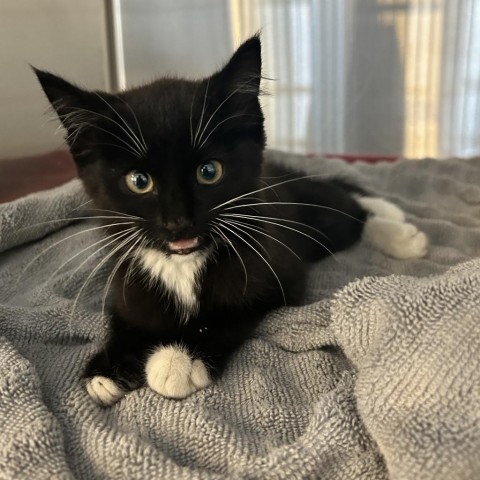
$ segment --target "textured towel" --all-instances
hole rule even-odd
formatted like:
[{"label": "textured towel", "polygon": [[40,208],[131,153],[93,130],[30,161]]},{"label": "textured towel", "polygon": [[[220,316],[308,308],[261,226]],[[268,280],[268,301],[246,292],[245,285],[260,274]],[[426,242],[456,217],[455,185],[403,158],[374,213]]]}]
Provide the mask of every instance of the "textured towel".
[{"label": "textured towel", "polygon": [[61,267],[63,263],[100,238],[97,230],[79,233],[96,225],[93,221],[47,221],[82,215],[80,205],[87,200],[78,181],[0,207],[0,479],[73,478],[84,479],[209,478],[436,479],[479,479],[480,471],[480,261],[474,259],[480,254],[480,160],[423,161],[368,165],[316,159],[270,152],[270,157],[314,173],[341,175],[394,202],[407,212],[408,219],[429,235],[431,246],[426,258],[412,261],[393,260],[363,243],[315,265],[310,275],[307,305],[273,311],[260,326],[255,337],[238,351],[220,381],[182,401],[164,399],[146,387],[129,394],[112,408],[104,409],[92,403],[79,377],[87,358],[99,347],[106,334],[106,321],[101,315],[102,292],[108,273],[104,268],[90,281],[72,312],[75,295],[106,250],[81,265],[93,250],[86,250]]}]

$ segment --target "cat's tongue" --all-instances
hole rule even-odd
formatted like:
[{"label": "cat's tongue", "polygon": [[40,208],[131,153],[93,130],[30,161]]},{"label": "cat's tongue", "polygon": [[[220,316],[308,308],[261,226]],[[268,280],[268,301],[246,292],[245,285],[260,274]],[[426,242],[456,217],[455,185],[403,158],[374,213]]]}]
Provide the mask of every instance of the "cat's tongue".
[{"label": "cat's tongue", "polygon": [[198,236],[194,238],[178,240],[173,242],[168,242],[168,248],[173,252],[180,252],[193,249],[197,247],[199,244]]}]

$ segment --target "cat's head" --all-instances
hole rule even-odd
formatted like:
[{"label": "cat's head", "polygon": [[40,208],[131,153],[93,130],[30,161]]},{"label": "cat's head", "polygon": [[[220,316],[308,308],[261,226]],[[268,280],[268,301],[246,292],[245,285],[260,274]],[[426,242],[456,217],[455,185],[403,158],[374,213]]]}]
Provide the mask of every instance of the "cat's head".
[{"label": "cat's head", "polygon": [[258,99],[261,75],[261,47],[259,37],[255,36],[243,43],[224,67],[210,77],[197,81],[174,78],[162,78],[152,83],[116,94],[84,90],[50,73],[35,70],[41,85],[67,132],[66,139],[77,166],[79,174],[97,209],[109,210],[142,219],[132,219],[153,248],[172,253],[183,254],[207,247],[219,205],[255,189],[262,162],[262,153],[265,145],[264,120]]}]

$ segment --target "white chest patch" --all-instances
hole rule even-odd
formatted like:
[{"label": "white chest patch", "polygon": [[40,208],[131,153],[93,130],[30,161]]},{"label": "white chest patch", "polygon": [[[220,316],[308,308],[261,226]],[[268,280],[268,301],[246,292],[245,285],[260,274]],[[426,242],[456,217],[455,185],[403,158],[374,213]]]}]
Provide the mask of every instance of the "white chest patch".
[{"label": "white chest patch", "polygon": [[195,312],[198,308],[197,285],[199,274],[204,265],[208,255],[206,252],[196,252],[186,255],[167,255],[159,250],[151,249],[144,249],[139,257],[141,265],[150,275],[153,280],[160,280],[168,291],[172,294],[176,300],[178,309],[185,320],[190,314]]}]

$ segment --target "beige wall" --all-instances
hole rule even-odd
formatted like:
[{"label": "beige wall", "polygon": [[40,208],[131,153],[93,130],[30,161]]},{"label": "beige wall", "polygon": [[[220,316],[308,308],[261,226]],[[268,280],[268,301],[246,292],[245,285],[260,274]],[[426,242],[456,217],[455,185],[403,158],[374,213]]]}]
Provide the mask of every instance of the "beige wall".
[{"label": "beige wall", "polygon": [[108,88],[108,69],[104,3],[100,0],[0,0],[0,158],[40,153],[63,145],[61,132],[54,135],[58,123],[46,120],[51,116],[51,111],[45,114],[48,104],[28,64],[54,72],[87,87],[96,88]]},{"label": "beige wall", "polygon": [[110,80],[107,32],[106,3],[121,5],[121,25],[124,53],[125,74],[128,85],[135,85],[154,79],[157,75],[176,74],[194,77],[209,74],[227,60],[232,51],[229,2],[224,0],[122,0],[118,2],[106,0],[0,0],[0,159],[10,157],[40,153],[63,146],[62,131],[55,133],[59,122],[47,120],[55,116],[48,109],[48,103],[30,68],[29,63],[39,68],[49,70],[87,88],[109,89]]}]

